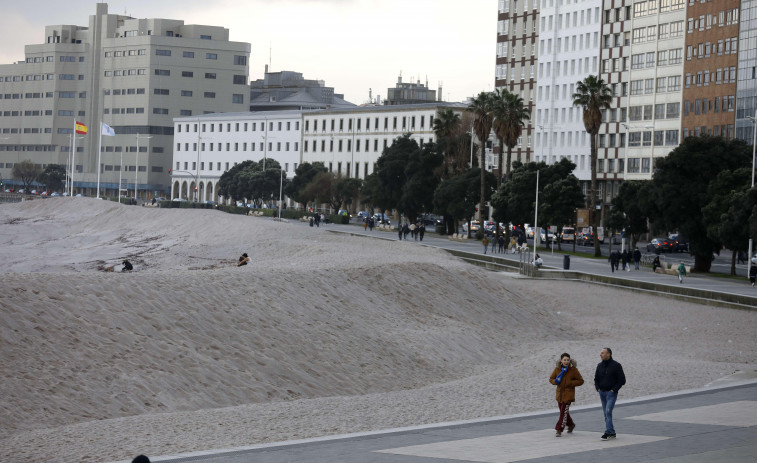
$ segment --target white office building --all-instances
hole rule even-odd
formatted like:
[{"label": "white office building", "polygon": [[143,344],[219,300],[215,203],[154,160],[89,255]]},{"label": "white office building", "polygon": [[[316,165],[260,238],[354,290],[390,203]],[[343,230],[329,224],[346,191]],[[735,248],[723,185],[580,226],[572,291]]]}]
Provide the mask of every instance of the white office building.
[{"label": "white office building", "polygon": [[[76,121],[88,126],[88,134],[75,141],[73,193],[95,194],[99,172],[101,194],[117,195],[120,186],[122,193],[133,192],[136,183],[139,197],[147,199],[170,191],[169,173],[173,152],[173,118],[207,113],[242,111],[249,106],[248,84],[250,44],[229,41],[229,30],[222,27],[183,24],[181,20],[143,19],[108,13],[107,3],[96,3],[96,15],[90,16],[88,26],[58,25],[45,27],[45,43],[25,46],[25,61],[0,66],[0,173],[0,177],[10,178],[15,162],[29,160],[43,168],[50,164],[68,165],[73,156],[71,135]],[[113,128],[116,136],[103,136],[101,151],[98,156],[101,121]]]},{"label": "white office building", "polygon": [[301,159],[302,110],[268,111],[208,114],[198,117],[174,118],[174,140],[171,187],[171,198],[205,201],[218,199],[217,184],[223,174],[235,165],[248,160],[260,161],[272,158],[279,162],[287,177],[292,178]]}]

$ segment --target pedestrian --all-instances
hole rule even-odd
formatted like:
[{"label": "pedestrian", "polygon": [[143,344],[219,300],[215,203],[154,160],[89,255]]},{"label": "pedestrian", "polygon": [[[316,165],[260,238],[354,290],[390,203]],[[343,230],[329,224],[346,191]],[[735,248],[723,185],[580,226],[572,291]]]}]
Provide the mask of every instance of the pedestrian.
[{"label": "pedestrian", "polygon": [[423,238],[425,234],[425,228],[426,228],[424,223],[421,223],[419,228],[418,232],[420,239],[420,241],[423,241]]},{"label": "pedestrian", "polygon": [[539,267],[543,265],[543,259],[539,256],[538,252],[535,256],[533,263],[536,267]]},{"label": "pedestrian", "polygon": [[249,258],[247,253],[244,253],[239,257],[238,262],[238,266],[242,266],[246,265],[250,262],[250,258]]},{"label": "pedestrian", "polygon": [[399,224],[398,225],[398,239],[401,240],[402,240],[403,234],[403,227],[401,223]]},{"label": "pedestrian", "polygon": [[749,277],[751,284],[752,287],[756,286],[755,285],[755,281],[757,278],[757,263],[752,262],[750,267],[749,270]]},{"label": "pedestrian", "polygon": [[403,234],[404,239],[407,240],[407,235],[409,234],[410,230],[409,225],[408,227],[407,221],[403,226],[402,232]]},{"label": "pedestrian", "polygon": [[364,218],[364,231],[367,231],[368,225],[368,219],[366,218]]},{"label": "pedestrian", "polygon": [[746,263],[747,259],[747,256],[745,252],[743,251],[738,251],[737,256],[737,264]]},{"label": "pedestrian", "polygon": [[682,260],[677,269],[678,276],[679,280],[679,283],[683,284],[683,277],[687,275],[685,264]]},{"label": "pedestrian", "polygon": [[485,255],[487,252],[487,251],[489,243],[489,240],[485,235],[482,241],[484,253]]},{"label": "pedestrian", "polygon": [[657,269],[662,267],[661,266],[661,265],[659,256],[656,256],[652,264],[654,274],[655,273],[657,273]]},{"label": "pedestrian", "polygon": [[637,246],[633,253],[633,257],[635,269],[636,270],[638,271],[640,269],[641,253]]},{"label": "pedestrian", "polygon": [[616,254],[615,252],[611,252],[608,258],[609,263],[610,261],[611,268],[611,272],[614,273],[616,265]]},{"label": "pedestrian", "polygon": [[615,270],[619,270],[619,266],[622,260],[622,256],[620,252],[619,251],[615,251],[616,256],[615,259]]},{"label": "pedestrian", "polygon": [[500,236],[498,239],[498,249],[499,253],[504,253],[505,251],[504,247],[505,243],[505,239],[504,236],[500,235]]},{"label": "pedestrian", "polygon": [[491,240],[491,249],[493,255],[496,251],[497,244],[497,240],[496,236],[493,236]]},{"label": "pedestrian", "polygon": [[511,246],[512,254],[514,254],[517,252],[516,249],[518,244],[517,240],[515,236],[512,236],[511,241]]},{"label": "pedestrian", "polygon": [[606,347],[602,349],[600,355],[601,361],[597,366],[594,379],[594,385],[600,396],[605,422],[605,431],[601,438],[603,441],[611,438],[616,438],[616,432],[613,425],[612,418],[612,414],[620,388],[625,384],[626,380],[621,364],[612,359],[612,350]]},{"label": "pedestrian", "polygon": [[373,218],[372,217],[368,219],[368,226],[371,233],[375,225],[375,222]]},{"label": "pedestrian", "polygon": [[622,262],[624,271],[630,271],[630,267],[631,253],[627,250],[624,249],[621,255]]},{"label": "pedestrian", "polygon": [[417,240],[416,231],[417,227],[415,223],[414,223],[410,225],[410,233],[414,240]]},{"label": "pedestrian", "polygon": [[577,368],[577,364],[576,360],[572,359],[568,353],[562,353],[560,360],[556,361],[556,366],[549,380],[550,383],[556,386],[556,398],[559,410],[559,418],[555,427],[556,433],[556,437],[561,437],[563,431],[567,426],[567,433],[572,433],[575,425],[569,413],[570,404],[575,401],[575,388],[584,384],[584,380]]}]

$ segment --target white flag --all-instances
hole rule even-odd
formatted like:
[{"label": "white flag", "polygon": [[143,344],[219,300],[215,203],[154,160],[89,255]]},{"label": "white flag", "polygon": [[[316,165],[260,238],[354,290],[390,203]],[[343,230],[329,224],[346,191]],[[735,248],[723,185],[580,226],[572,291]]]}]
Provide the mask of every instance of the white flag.
[{"label": "white flag", "polygon": [[114,129],[103,122],[102,123],[101,134],[103,135],[110,136],[114,136],[116,135]]}]

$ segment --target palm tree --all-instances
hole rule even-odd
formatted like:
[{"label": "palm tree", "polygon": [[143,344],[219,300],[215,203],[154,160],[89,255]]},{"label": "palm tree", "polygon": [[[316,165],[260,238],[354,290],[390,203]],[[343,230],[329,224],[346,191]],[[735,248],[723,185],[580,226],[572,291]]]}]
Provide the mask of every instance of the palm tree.
[{"label": "palm tree", "polygon": [[462,123],[460,114],[454,111],[450,108],[438,111],[433,123],[433,127],[438,143],[442,149],[444,154],[444,165],[442,178],[448,178],[453,170],[453,158],[455,154],[453,147],[453,139],[458,131]]},{"label": "palm tree", "polygon": [[577,82],[576,93],[573,94],[573,104],[583,108],[583,120],[586,131],[590,134],[591,185],[589,207],[590,205],[591,222],[593,227],[595,256],[601,256],[597,234],[597,230],[599,223],[599,216],[596,212],[597,192],[597,137],[602,121],[602,110],[609,108],[613,97],[611,88],[600,77],[593,75],[589,75],[582,81]]},{"label": "palm tree", "polygon": [[[523,99],[519,96],[510,92],[505,89],[497,89],[494,95],[494,115],[493,128],[495,133],[499,140],[500,148],[498,163],[500,167],[500,176],[498,179],[498,187],[501,183],[503,177],[502,148],[507,145],[507,158],[504,171],[504,178],[509,177],[512,159],[512,150],[516,145],[522,133],[524,122],[530,119],[530,112],[524,105]],[[517,160],[520,161],[520,153]]]},{"label": "palm tree", "polygon": [[485,143],[492,129],[494,101],[493,93],[489,92],[481,92],[469,105],[467,110],[474,115],[474,121],[473,126],[481,148],[479,160],[481,189],[480,203],[479,207],[481,224],[483,227],[483,220],[488,219],[484,211],[486,199],[485,198]]}]

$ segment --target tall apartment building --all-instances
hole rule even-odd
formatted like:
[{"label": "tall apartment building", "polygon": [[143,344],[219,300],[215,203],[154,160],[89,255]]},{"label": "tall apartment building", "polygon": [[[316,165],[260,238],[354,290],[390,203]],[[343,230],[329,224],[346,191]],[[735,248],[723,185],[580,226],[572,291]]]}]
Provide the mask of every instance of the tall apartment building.
[{"label": "tall apartment building", "polygon": [[[4,140],[0,140],[0,176],[10,178],[13,164],[27,159],[42,166],[68,163],[74,122],[78,121],[89,127],[89,134],[76,141],[74,191],[94,195],[99,170],[101,193],[117,195],[120,178],[122,190],[133,191],[136,181],[140,197],[148,198],[170,190],[169,172],[173,153],[173,117],[244,110],[249,100],[248,76],[250,47],[248,43],[230,42],[228,28],[184,24],[183,20],[141,19],[108,13],[108,4],[98,2],[95,15],[89,17],[89,27],[65,25],[46,26],[45,43],[25,46],[25,61],[0,66],[0,91],[2,95],[0,125]],[[98,166],[98,148],[101,121],[112,127],[117,135],[102,137],[101,159]]]},{"label": "tall apartment building", "polygon": [[497,49],[495,73],[495,88],[505,89],[520,96],[532,115],[532,120],[526,123],[519,143],[512,151],[512,160],[533,161],[533,141],[535,130],[538,124],[534,119],[536,90],[536,72],[541,50],[537,45],[539,37],[547,32],[539,27],[539,0],[498,0]]}]

